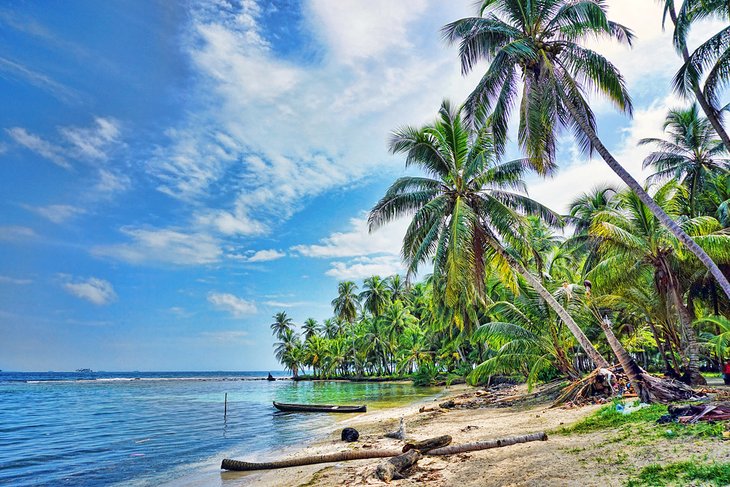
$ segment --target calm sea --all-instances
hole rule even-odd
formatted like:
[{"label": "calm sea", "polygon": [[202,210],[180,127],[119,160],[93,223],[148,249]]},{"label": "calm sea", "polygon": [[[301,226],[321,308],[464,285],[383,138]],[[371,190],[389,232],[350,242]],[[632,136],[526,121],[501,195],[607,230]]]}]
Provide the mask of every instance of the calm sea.
[{"label": "calm sea", "polygon": [[[39,485],[66,486],[187,484],[192,485],[240,485],[241,480],[227,481],[220,476],[219,465],[223,457],[252,459],[322,436],[341,416],[330,414],[301,414],[276,412],[270,401],[316,403],[367,404],[372,410],[435,394],[433,389],[419,389],[407,384],[376,383],[264,381],[265,372],[65,373],[18,373],[0,372],[0,485]],[[228,393],[228,411],[224,420],[224,396]]]}]

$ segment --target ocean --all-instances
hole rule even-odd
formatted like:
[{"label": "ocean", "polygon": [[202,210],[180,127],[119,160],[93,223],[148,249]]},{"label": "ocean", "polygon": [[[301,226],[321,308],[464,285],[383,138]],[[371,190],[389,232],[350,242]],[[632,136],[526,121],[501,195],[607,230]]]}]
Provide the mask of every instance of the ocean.
[{"label": "ocean", "polygon": [[[409,384],[391,383],[279,380],[272,382],[264,380],[268,372],[148,372],[26,373],[0,372],[0,485],[25,486],[73,486],[122,485],[126,486],[189,485],[241,485],[241,479],[227,480],[219,472],[220,461],[225,457],[252,460],[270,455],[278,450],[322,437],[342,416],[331,414],[282,413],[273,408],[272,401],[314,403],[368,404],[369,410],[410,402],[433,395],[434,389],[416,388]],[[227,413],[224,418],[224,399],[227,392]],[[283,379],[285,374],[272,372],[274,376]]]}]

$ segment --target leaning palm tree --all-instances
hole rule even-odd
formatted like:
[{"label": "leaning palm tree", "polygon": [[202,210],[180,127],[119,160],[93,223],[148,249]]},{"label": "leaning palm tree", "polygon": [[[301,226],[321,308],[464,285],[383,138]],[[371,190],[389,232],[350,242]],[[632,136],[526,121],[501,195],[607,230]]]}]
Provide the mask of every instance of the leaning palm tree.
[{"label": "leaning palm tree", "polygon": [[[706,383],[699,371],[699,345],[697,334],[692,326],[693,318],[684,301],[685,290],[678,272],[681,251],[676,241],[650,212],[633,192],[619,194],[620,206],[597,215],[589,231],[601,239],[601,252],[604,258],[588,276],[603,289],[635,285],[640,274],[648,270],[652,273],[657,292],[673,305],[679,319],[685,342],[688,363],[686,369],[689,380],[693,385]],[[719,261],[726,263],[730,257],[730,236],[722,232],[720,224],[712,217],[704,216],[685,220],[681,224],[688,232],[693,234],[699,243]],[[656,191],[655,200],[667,213],[676,215],[678,211],[675,194],[678,187],[676,181],[670,181]]]},{"label": "leaning palm tree", "polygon": [[[623,78],[616,67],[601,55],[580,45],[581,41],[598,37],[630,44],[633,36],[629,29],[607,19],[605,2],[600,0],[482,0],[478,16],[454,21],[443,28],[444,37],[451,43],[459,41],[462,72],[469,73],[481,59],[490,63],[480,82],[468,98],[465,106],[470,120],[475,121],[488,117],[492,124],[498,153],[502,153],[506,144],[509,118],[516,104],[520,114],[518,141],[537,170],[547,174],[555,168],[557,139],[560,129],[570,129],[582,150],[587,153],[598,152],[608,165],[657,217],[710,271],[729,298],[730,283],[712,259],[652,199],[643,188],[610,153],[596,134],[595,116],[586,99],[585,91],[593,91],[605,96],[621,111],[631,114],[632,106]],[[519,85],[523,86],[521,100],[517,105]]]},{"label": "leaning palm tree", "polygon": [[282,339],[282,337],[286,334],[288,330],[292,330],[293,326],[293,320],[287,316],[286,312],[277,312],[273,317],[275,321],[270,326],[271,330],[278,339]]},{"label": "leaning palm tree", "polygon": [[643,164],[644,168],[651,167],[657,171],[647,178],[648,183],[658,182],[674,177],[688,188],[690,217],[698,216],[696,205],[698,194],[703,191],[712,176],[728,169],[728,160],[720,157],[726,150],[722,142],[716,139],[716,135],[709,121],[700,115],[697,104],[686,109],[672,109],[667,115],[663,127],[669,139],[646,138],[639,141],[640,145],[652,144],[659,149],[646,156]]},{"label": "leaning palm tree", "polygon": [[335,316],[343,321],[350,323],[354,322],[357,316],[357,312],[359,307],[359,302],[358,297],[355,293],[357,289],[357,285],[351,281],[343,281],[338,284],[338,295],[331,303],[334,309]]},{"label": "leaning palm tree", "polygon": [[390,143],[390,152],[406,154],[406,165],[420,167],[427,177],[408,176],[397,179],[370,212],[369,225],[371,231],[399,217],[409,215],[412,219],[404,237],[402,256],[408,267],[408,275],[413,275],[420,265],[433,259],[435,290],[444,294],[446,305],[462,303],[465,295],[477,299],[483,292],[485,262],[491,253],[503,268],[512,268],[523,277],[557,313],[595,364],[604,367],[607,363],[569,314],[522,264],[502,246],[503,241],[524,248],[525,223],[521,213],[536,214],[552,225],[560,222],[558,215],[526,196],[512,191],[524,187],[521,177],[529,167],[529,161],[519,160],[502,163],[496,161],[491,132],[485,126],[477,132],[469,130],[463,119],[462,110],[453,108],[448,101],[443,101],[438,120],[421,128],[405,127],[393,133]]},{"label": "leaning palm tree", "polygon": [[[710,2],[702,2],[698,6],[696,2],[683,2],[685,6],[680,19],[677,13],[674,0],[659,0],[663,5],[664,12],[662,26],[663,27],[668,15],[674,27],[675,47],[680,53],[685,64],[675,80],[675,89],[685,96],[689,95],[689,90],[693,93],[713,128],[719,136],[726,149],[730,152],[730,138],[722,123],[721,112],[709,102],[699,83],[698,73],[692,67],[692,63],[686,43],[686,37],[692,22],[697,20],[698,15],[689,13],[699,7],[708,13],[714,9],[708,7]],[[699,56],[696,52],[693,56],[695,62],[699,61]],[[724,2],[716,2],[715,7],[720,7],[719,3]]]},{"label": "leaning palm tree", "polygon": [[[669,14],[675,26],[673,40],[676,49],[682,53],[685,62],[675,76],[674,83],[676,91],[685,96],[691,91],[695,93],[698,100],[726,147],[730,152],[730,139],[722,124],[722,110],[719,106],[723,90],[727,88],[730,77],[730,25],[724,27],[690,54],[686,43],[688,34],[693,24],[705,18],[716,18],[727,23],[730,21],[730,3],[726,0],[684,0],[679,12],[675,13],[673,0],[666,0],[665,15]],[[704,88],[700,89],[700,81],[704,76]]]}]

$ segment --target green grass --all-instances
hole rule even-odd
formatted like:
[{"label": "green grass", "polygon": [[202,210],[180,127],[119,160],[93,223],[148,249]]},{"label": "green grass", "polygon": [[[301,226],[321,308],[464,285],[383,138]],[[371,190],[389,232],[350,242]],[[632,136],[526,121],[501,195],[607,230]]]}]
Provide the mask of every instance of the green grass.
[{"label": "green grass", "polygon": [[617,411],[614,403],[605,406],[593,414],[574,424],[557,429],[552,433],[561,435],[582,434],[602,430],[615,430],[618,434],[606,440],[606,443],[622,442],[640,444],[645,444],[657,439],[669,439],[682,437],[705,438],[721,438],[724,424],[720,423],[699,422],[695,424],[680,424],[676,423],[656,424],[656,420],[667,412],[667,406],[656,404],[627,414]]},{"label": "green grass", "polygon": [[722,374],[719,372],[703,372],[702,375],[706,378],[718,378],[722,377]]},{"label": "green grass", "polygon": [[730,463],[701,463],[693,461],[683,461],[664,465],[654,464],[645,467],[634,477],[627,482],[627,487],[682,485],[700,485],[723,486],[730,485]]}]

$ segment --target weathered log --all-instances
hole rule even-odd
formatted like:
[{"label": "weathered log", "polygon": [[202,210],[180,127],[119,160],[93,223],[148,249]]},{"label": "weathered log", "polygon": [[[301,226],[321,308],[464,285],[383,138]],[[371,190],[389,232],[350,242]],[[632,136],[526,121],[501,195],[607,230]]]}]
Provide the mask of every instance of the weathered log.
[{"label": "weathered log", "polygon": [[379,464],[375,472],[377,477],[381,480],[387,483],[394,479],[405,478],[405,472],[414,465],[417,461],[421,459],[422,455],[419,451],[414,449]]},{"label": "weathered log", "polygon": [[450,444],[452,440],[452,436],[447,435],[437,437],[417,442],[410,442],[405,445],[402,450],[404,453],[414,449],[422,453],[425,453],[431,450],[438,448],[444,447]]},{"label": "weathered log", "polygon": [[[391,457],[401,455],[401,451],[397,449],[387,449],[385,450],[357,450],[310,456],[272,462],[256,463],[226,459],[222,461],[221,468],[226,470],[243,471],[264,470],[289,467],[354,460]],[[547,434],[543,432],[500,439],[483,441],[458,445],[453,445],[428,451],[426,455],[447,455],[496,448],[534,441],[544,441],[548,439]]]},{"label": "weathered log", "polygon": [[501,439],[481,441],[459,445],[452,445],[428,451],[426,455],[449,455],[468,452],[508,446],[520,443],[535,441],[545,441],[549,438],[545,432],[539,432],[531,434],[519,436],[515,436]]}]

